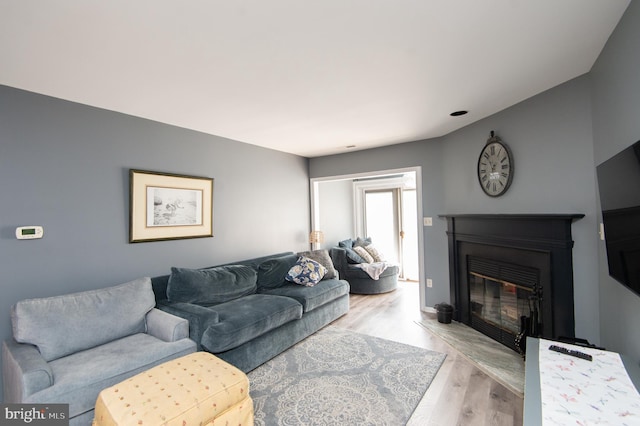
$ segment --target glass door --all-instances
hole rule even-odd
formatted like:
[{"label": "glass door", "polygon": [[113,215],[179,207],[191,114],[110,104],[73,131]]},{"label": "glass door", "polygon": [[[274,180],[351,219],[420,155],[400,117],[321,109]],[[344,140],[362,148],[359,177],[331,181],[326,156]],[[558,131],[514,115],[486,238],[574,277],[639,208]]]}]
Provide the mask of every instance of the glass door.
[{"label": "glass door", "polygon": [[365,216],[365,235],[372,238],[372,240],[385,256],[387,261],[394,263],[400,263],[400,251],[399,236],[400,230],[398,208],[398,189],[387,189],[385,190],[365,190],[365,206],[364,210]]},{"label": "glass door", "polygon": [[371,237],[375,244],[382,252],[388,261],[400,265],[400,277],[407,280],[419,281],[418,252],[418,238],[416,224],[416,189],[389,188],[385,189],[364,190],[364,225],[365,235]]}]

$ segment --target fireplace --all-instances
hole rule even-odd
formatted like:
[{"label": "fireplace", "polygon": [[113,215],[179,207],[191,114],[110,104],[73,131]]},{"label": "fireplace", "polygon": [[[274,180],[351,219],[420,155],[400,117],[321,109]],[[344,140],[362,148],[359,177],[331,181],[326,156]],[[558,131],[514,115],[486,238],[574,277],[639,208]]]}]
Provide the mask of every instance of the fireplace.
[{"label": "fireplace", "polygon": [[530,335],[537,333],[541,326],[539,316],[540,308],[539,304],[541,293],[538,284],[540,280],[540,271],[535,268],[530,268],[522,265],[510,264],[496,260],[473,256],[468,256],[467,261],[469,295],[470,325],[474,328],[515,350],[521,351],[519,334],[524,331],[528,331]]},{"label": "fireplace", "polygon": [[524,344],[519,343],[525,334],[553,339],[560,337],[575,337],[573,293],[573,281],[571,223],[584,215],[447,215],[449,246],[451,301],[455,308],[454,319],[470,326],[515,350],[524,349]]}]

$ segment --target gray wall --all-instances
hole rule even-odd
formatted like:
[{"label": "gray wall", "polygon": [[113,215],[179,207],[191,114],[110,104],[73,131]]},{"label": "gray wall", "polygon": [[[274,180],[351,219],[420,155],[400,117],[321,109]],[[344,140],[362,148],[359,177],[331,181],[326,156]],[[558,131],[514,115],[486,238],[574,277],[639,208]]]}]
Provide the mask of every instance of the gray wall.
[{"label": "gray wall", "polygon": [[325,236],[324,243],[319,247],[328,249],[337,246],[339,241],[352,237],[354,233],[353,184],[353,180],[338,180],[336,181],[319,182],[318,189],[320,227]]},{"label": "gray wall", "polygon": [[[309,228],[308,159],[108,111],[89,107],[6,87],[0,86],[0,246],[0,263],[2,296],[0,300],[0,338],[10,337],[10,306],[21,299],[56,295],[114,285],[139,277],[166,274],[171,266],[200,267],[288,250],[307,250]],[[128,244],[129,191],[128,172],[129,168],[214,177],[214,238]],[[44,225],[44,238],[40,240],[15,240],[15,228],[22,225]]]},{"label": "gray wall", "polygon": [[[600,164],[640,139],[640,40],[640,2],[632,1],[622,19],[603,50],[591,72],[593,108],[593,130],[595,163]],[[638,361],[640,357],[640,309],[640,297],[609,277],[604,242],[598,243],[602,345],[608,348],[628,354]]]},{"label": "gray wall", "polygon": [[[593,341],[599,340],[597,263],[597,214],[594,188],[595,180],[591,131],[590,88],[588,76],[583,76],[527,100],[517,105],[441,138],[334,156],[310,159],[310,176],[317,177],[412,166],[422,166],[423,186],[423,217],[457,213],[582,213],[587,216],[573,225],[576,322],[576,334]],[[492,129],[512,148],[515,165],[515,175],[511,188],[504,196],[497,198],[487,197],[478,185],[476,174],[477,159]],[[442,301],[449,301],[448,251],[445,220],[435,219],[433,227],[423,227],[426,277],[433,279],[433,288],[426,288],[426,306],[432,306]]]}]

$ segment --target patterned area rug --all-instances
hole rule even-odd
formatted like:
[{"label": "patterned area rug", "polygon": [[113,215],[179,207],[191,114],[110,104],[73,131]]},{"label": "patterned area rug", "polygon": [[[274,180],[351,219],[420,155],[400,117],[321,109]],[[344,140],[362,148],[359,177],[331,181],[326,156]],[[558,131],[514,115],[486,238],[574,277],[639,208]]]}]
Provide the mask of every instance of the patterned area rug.
[{"label": "patterned area rug", "polygon": [[447,355],[424,349],[328,326],[249,373],[250,391],[255,407],[255,422],[256,426],[289,425],[403,425],[409,419]]}]

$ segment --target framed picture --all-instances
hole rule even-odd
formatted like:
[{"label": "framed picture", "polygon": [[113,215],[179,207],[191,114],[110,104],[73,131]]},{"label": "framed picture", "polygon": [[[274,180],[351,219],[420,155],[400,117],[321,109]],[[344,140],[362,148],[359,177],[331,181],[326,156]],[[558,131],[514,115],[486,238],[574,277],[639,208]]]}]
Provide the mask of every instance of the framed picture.
[{"label": "framed picture", "polygon": [[130,169],[130,243],[191,238],[213,237],[213,178],[208,178]]}]

